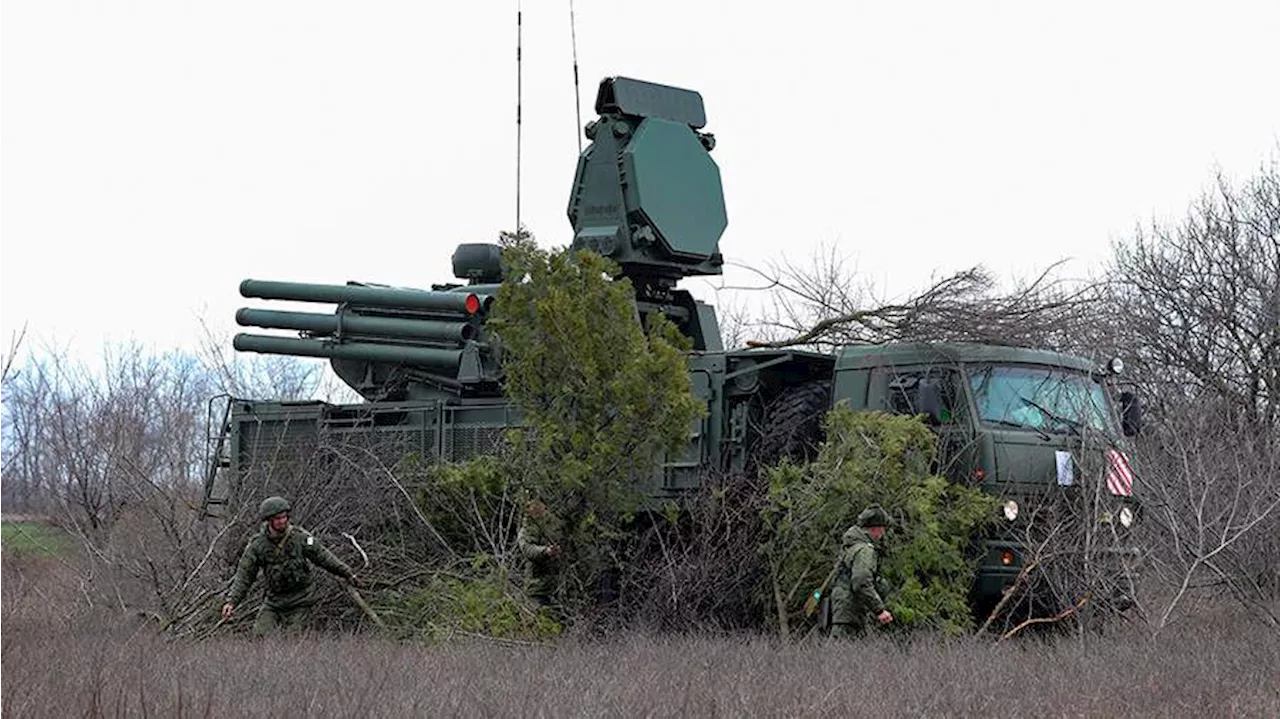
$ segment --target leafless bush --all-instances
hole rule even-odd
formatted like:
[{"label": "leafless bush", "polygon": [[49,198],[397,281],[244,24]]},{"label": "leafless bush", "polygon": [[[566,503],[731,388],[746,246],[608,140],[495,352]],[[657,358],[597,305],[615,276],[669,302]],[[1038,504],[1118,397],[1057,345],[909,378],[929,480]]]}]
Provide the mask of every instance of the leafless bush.
[{"label": "leafless bush", "polygon": [[221,566],[219,548],[229,540],[232,528],[201,521],[201,493],[206,470],[210,432],[209,399],[223,390],[215,373],[196,358],[182,353],[154,354],[135,344],[106,348],[100,367],[92,368],[52,349],[30,354],[6,376],[3,485],[5,509],[41,512],[54,518],[80,544],[85,560],[75,566],[87,601],[147,615],[167,624],[182,623],[203,615],[219,590]]},{"label": "leafless bush", "polygon": [[1266,615],[1264,602],[1280,594],[1275,568],[1280,560],[1280,474],[1277,470],[1277,439],[1280,431],[1280,259],[1280,165],[1274,157],[1253,176],[1238,184],[1219,174],[1212,188],[1194,202],[1181,222],[1141,228],[1115,248],[1100,325],[1106,325],[1108,336],[1098,339],[1131,360],[1125,373],[1144,399],[1149,422],[1139,442],[1140,479],[1148,510],[1145,525],[1150,532],[1152,574],[1165,601],[1154,614],[1159,627],[1180,617],[1183,601],[1209,593],[1233,597],[1250,611]]},{"label": "leafless bush", "polygon": [[1184,614],[1182,603],[1195,596],[1216,598],[1218,606],[1230,612],[1232,604],[1261,616],[1273,629],[1280,630],[1280,623],[1269,608],[1280,592],[1280,503],[1280,442],[1275,434],[1257,433],[1251,417],[1233,408],[1208,404],[1198,412],[1165,419],[1145,440],[1143,475],[1147,498],[1145,517],[1150,549],[1150,570],[1159,583],[1163,601],[1154,608],[1156,628],[1163,628]]},{"label": "leafless bush", "polygon": [[9,349],[7,355],[0,355],[0,386],[6,385],[14,369],[14,363],[25,339],[27,330],[25,324],[23,329],[11,336]]},{"label": "leafless bush", "polygon": [[770,293],[771,305],[756,327],[767,339],[752,342],[758,346],[798,346],[830,350],[846,344],[877,344],[895,341],[963,341],[1057,349],[1073,346],[1082,330],[1090,324],[1097,289],[1092,283],[1068,280],[1057,276],[1061,263],[1056,263],[1031,280],[1002,292],[990,271],[978,266],[937,280],[918,294],[898,302],[875,297],[871,287],[859,279],[833,247],[814,257],[808,267],[783,262],[764,269],[750,268],[766,283],[761,289]]},{"label": "leafless bush", "polygon": [[[477,631],[485,608],[532,614],[536,609],[520,590],[521,562],[514,546],[520,504],[503,451],[478,465],[441,465],[413,432],[321,431],[313,423],[298,436],[280,431],[276,448],[269,445],[270,431],[254,439],[253,461],[233,487],[228,505],[241,515],[252,517],[263,497],[280,494],[292,502],[292,520],[313,532],[370,584],[367,594],[373,608],[398,634],[437,637]],[[336,583],[321,581],[313,626],[352,630],[366,623]],[[237,528],[222,548],[221,572],[229,577],[241,548],[260,524],[253,520]],[[190,630],[206,635],[214,623],[207,618]]]},{"label": "leafless bush", "polygon": [[[249,468],[228,499],[229,513],[240,521],[211,520],[207,523],[229,527],[225,541],[219,543],[217,566],[219,590],[225,590],[240,554],[250,537],[262,528],[257,513],[259,503],[269,495],[285,496],[292,504],[291,520],[316,535],[325,545],[371,583],[373,591],[400,586],[418,577],[421,567],[442,567],[439,557],[452,551],[439,541],[433,525],[421,514],[414,495],[420,488],[405,479],[397,463],[400,456],[397,443],[389,446],[374,433],[311,437],[307,444],[276,455],[264,450],[259,461]],[[363,618],[337,582],[321,579],[317,585],[316,627],[353,629]],[[184,629],[206,634],[216,621],[208,614]],[[262,587],[259,582],[247,601],[255,606],[261,597]],[[252,622],[252,612],[244,612],[231,625]]]},{"label": "leafless bush", "polygon": [[72,529],[99,543],[106,540],[119,516],[130,507],[145,506],[158,495],[185,492],[200,475],[206,437],[205,401],[216,391],[198,362],[181,354],[151,355],[137,345],[105,350],[101,368],[93,369],[50,350],[25,362],[10,380],[4,404],[11,423],[5,441],[6,456],[5,479],[6,501],[16,508],[60,510]]},{"label": "leafless bush", "polygon": [[1082,634],[1109,627],[1124,618],[1144,620],[1137,603],[1140,596],[1143,538],[1135,527],[1123,524],[1120,518],[1122,503],[1108,490],[1108,465],[1103,453],[1112,450],[1100,437],[1085,438],[1076,456],[1072,487],[1048,487],[1038,496],[1025,497],[1018,518],[1002,530],[1018,543],[1020,574],[995,605],[979,630],[980,635],[994,628],[1003,640],[1029,629],[1074,630]]},{"label": "leafless bush", "polygon": [[[5,408],[0,414],[0,447],[4,448],[0,456],[0,477],[10,477],[10,464],[11,460],[10,439],[14,430],[13,418],[9,409],[11,401],[12,384],[17,376],[15,363],[26,337],[26,328],[24,324],[23,329],[11,337],[8,353],[0,357],[0,403]],[[25,510],[32,509],[32,493],[26,482],[5,482],[0,488],[3,503],[9,507],[11,512],[16,509]]]},{"label": "leafless bush", "polygon": [[767,496],[758,478],[707,476],[694,499],[677,512],[648,514],[638,529],[635,547],[623,572],[623,599],[617,613],[631,626],[660,632],[713,633],[759,628],[766,615],[759,589],[765,585],[766,568],[759,550],[765,531],[760,514]]},{"label": "leafless bush", "polygon": [[1133,238],[1117,245],[1110,269],[1107,317],[1114,319],[1116,342],[1129,351],[1134,376],[1159,417],[1195,410],[1205,397],[1215,397],[1240,411],[1241,417],[1263,431],[1275,432],[1280,426],[1280,161],[1275,159],[1238,187],[1220,174],[1213,189],[1194,203],[1181,223],[1136,230]]}]

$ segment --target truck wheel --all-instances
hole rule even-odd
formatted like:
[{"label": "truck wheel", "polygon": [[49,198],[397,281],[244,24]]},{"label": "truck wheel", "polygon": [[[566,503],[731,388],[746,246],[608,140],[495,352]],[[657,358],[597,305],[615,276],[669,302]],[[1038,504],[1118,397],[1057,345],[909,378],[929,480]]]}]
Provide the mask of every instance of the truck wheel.
[{"label": "truck wheel", "polygon": [[821,436],[821,422],[828,409],[830,391],[827,381],[810,381],[799,385],[783,389],[765,409],[760,435],[757,441],[754,459],[757,467],[778,464],[784,457],[799,463],[808,461],[816,455]]}]

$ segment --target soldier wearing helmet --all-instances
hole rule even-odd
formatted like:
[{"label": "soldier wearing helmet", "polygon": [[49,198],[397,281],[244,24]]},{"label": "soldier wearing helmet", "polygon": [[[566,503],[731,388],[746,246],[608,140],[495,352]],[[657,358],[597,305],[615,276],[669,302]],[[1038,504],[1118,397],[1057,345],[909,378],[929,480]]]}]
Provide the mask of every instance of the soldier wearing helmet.
[{"label": "soldier wearing helmet", "polygon": [[224,620],[231,618],[237,606],[244,600],[261,570],[266,581],[266,599],[254,622],[253,635],[262,636],[280,626],[295,628],[304,625],[314,602],[311,565],[315,564],[359,587],[365,586],[352,569],[321,544],[310,532],[290,522],[290,503],[282,497],[274,496],[264,500],[258,509],[262,527],[249,541],[241,554],[235,576],[221,611]]},{"label": "soldier wearing helmet", "polygon": [[856,524],[848,529],[842,537],[842,547],[837,557],[831,596],[831,636],[838,637],[858,636],[864,634],[873,618],[881,624],[893,622],[893,616],[888,610],[878,589],[876,542],[880,541],[889,522],[888,514],[878,505],[872,505],[859,514]]}]

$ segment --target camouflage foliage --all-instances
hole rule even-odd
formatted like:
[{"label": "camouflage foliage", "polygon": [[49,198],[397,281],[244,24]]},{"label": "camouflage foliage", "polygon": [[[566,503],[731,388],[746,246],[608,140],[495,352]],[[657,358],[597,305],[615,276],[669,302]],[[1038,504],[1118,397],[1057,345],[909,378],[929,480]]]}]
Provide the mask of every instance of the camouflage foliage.
[{"label": "camouflage foliage", "polygon": [[969,546],[979,529],[997,516],[998,500],[974,488],[957,485],[931,473],[936,438],[918,418],[873,412],[856,412],[840,405],[825,418],[825,439],[814,462],[803,466],[785,462],[768,470],[769,500],[762,514],[769,534],[761,550],[769,563],[772,584],[762,591],[773,599],[774,623],[786,632],[804,623],[802,605],[831,572],[842,536],[866,506],[878,502],[889,514],[891,523],[878,549],[881,575],[890,591],[884,598],[899,627],[935,629],[954,634],[969,630],[974,625],[967,596],[976,571],[976,559]]},{"label": "camouflage foliage", "polygon": [[638,506],[637,479],[652,471],[662,453],[685,442],[691,422],[703,408],[693,399],[685,356],[690,344],[667,319],[656,315],[645,328],[638,321],[633,290],[616,265],[595,253],[539,249],[527,234],[504,236],[504,280],[488,323],[502,349],[506,393],[522,411],[523,425],[508,432],[497,456],[482,456],[465,463],[414,468],[418,504],[445,544],[464,557],[492,557],[512,572],[502,581],[467,570],[463,575],[480,584],[465,592],[461,584],[449,586],[450,595],[494,603],[489,612],[499,616],[523,583],[518,575],[523,562],[515,541],[523,501],[537,498],[549,508],[561,551],[552,593],[564,616],[571,616],[597,600],[600,588],[624,561],[630,534],[627,526]]}]

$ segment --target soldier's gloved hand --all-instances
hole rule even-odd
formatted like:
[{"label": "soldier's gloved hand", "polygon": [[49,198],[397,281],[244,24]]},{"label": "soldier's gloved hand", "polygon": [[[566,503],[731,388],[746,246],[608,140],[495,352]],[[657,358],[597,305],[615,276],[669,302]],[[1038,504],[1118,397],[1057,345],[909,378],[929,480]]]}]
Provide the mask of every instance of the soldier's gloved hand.
[{"label": "soldier's gloved hand", "polygon": [[234,606],[231,602],[227,602],[222,606],[221,611],[221,616],[223,620],[229,620],[232,616],[234,612]]},{"label": "soldier's gloved hand", "polygon": [[367,587],[367,583],[362,579],[356,575],[352,575],[349,579],[350,583],[357,588],[361,589],[365,589]]},{"label": "soldier's gloved hand", "polygon": [[886,624],[891,623],[894,619],[893,615],[887,609],[881,611],[877,617],[878,621],[882,624]]}]

